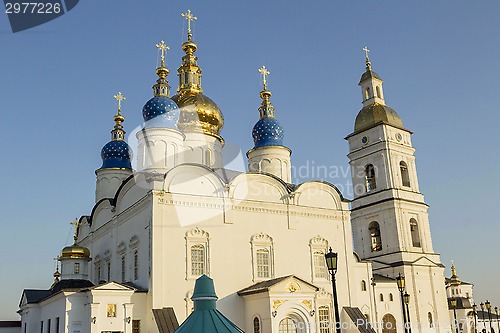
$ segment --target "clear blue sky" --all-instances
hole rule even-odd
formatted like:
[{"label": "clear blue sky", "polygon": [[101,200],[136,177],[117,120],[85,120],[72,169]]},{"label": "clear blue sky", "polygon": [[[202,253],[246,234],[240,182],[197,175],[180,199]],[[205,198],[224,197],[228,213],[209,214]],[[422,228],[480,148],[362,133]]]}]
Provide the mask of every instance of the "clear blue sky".
[{"label": "clear blue sky", "polygon": [[[500,85],[499,2],[462,0],[422,1],[319,1],[152,1],[85,0],[67,14],[51,22],[28,31],[12,34],[5,14],[0,12],[0,137],[2,146],[0,208],[0,319],[17,319],[16,310],[23,288],[46,288],[50,286],[54,269],[53,259],[71,239],[69,222],[77,216],[89,214],[93,205],[95,182],[94,170],[100,167],[100,149],[108,140],[116,107],[112,96],[120,90],[128,97],[123,109],[129,131],[140,124],[142,106],[151,97],[157,56],[154,44],[163,38],[171,48],[167,58],[172,88],[177,88],[175,70],[179,65],[186,26],[179,14],[190,8],[197,17],[195,32],[205,93],[218,103],[225,115],[224,139],[246,150],[252,147],[251,128],[258,118],[260,80],[257,69],[264,64],[271,70],[269,85],[278,118],[285,128],[285,142],[293,151],[293,164],[297,167],[310,163],[347,169],[347,143],[343,138],[353,130],[354,119],[361,106],[361,95],[357,83],[364,69],[363,46],[369,46],[374,70],[385,80],[384,89],[387,104],[397,110],[407,128],[413,131],[420,187],[428,203],[434,247],[449,271],[450,261],[455,260],[461,278],[475,283],[475,298],[478,303],[488,298],[495,305],[500,306],[500,292],[497,287],[500,268],[498,264],[500,220],[495,210],[500,203],[499,104]],[[326,180],[336,183],[347,193],[348,179],[331,177]]]}]

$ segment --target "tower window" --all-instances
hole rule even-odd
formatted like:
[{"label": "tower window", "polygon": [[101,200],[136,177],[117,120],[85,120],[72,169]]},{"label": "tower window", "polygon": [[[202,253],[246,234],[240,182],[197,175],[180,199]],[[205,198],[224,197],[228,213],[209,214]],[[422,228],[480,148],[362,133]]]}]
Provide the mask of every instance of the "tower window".
[{"label": "tower window", "polygon": [[365,168],[366,186],[366,192],[369,192],[375,189],[376,189],[376,180],[375,169],[373,165],[372,164],[368,164]]},{"label": "tower window", "polygon": [[419,232],[418,223],[414,218],[411,218],[410,221],[410,230],[411,234],[412,242],[413,247],[421,247],[420,236]]},{"label": "tower window", "polygon": [[376,89],[377,96],[378,98],[382,98],[380,87],[381,86],[377,86]]},{"label": "tower window", "polygon": [[138,253],[138,249],[134,250],[134,280],[140,279],[139,278],[139,264]]},{"label": "tower window", "polygon": [[410,187],[410,182],[408,170],[407,164],[405,162],[401,161],[400,164],[400,168],[402,183],[402,185],[406,187]]},{"label": "tower window", "polygon": [[383,302],[384,301],[384,297],[382,293],[381,292],[379,296],[380,302]]},{"label": "tower window", "polygon": [[382,251],[382,241],[381,237],[380,226],[378,222],[374,221],[370,223],[369,228],[370,235],[371,239],[371,248],[372,252]]},{"label": "tower window", "polygon": [[122,255],[121,258],[121,281],[124,282],[125,282],[126,276],[126,260],[125,255]]},{"label": "tower window", "polygon": [[363,291],[367,291],[367,287],[366,282],[367,281],[363,280],[361,282],[361,290]]},{"label": "tower window", "polygon": [[80,272],[80,263],[75,263],[74,266],[74,274],[79,274]]},{"label": "tower window", "polygon": [[433,321],[433,317],[431,312],[428,312],[428,316],[429,328],[433,328],[434,324]]},{"label": "tower window", "polygon": [[253,332],[256,333],[261,333],[260,322],[259,318],[258,317],[254,317],[253,322]]},{"label": "tower window", "polygon": [[318,316],[320,329],[319,332],[322,333],[330,333],[330,318],[329,310],[328,306],[320,306],[318,309]]},{"label": "tower window", "polygon": [[371,92],[369,87],[367,87],[365,91],[365,100],[368,100],[371,96]]},{"label": "tower window", "polygon": [[394,298],[392,293],[390,293],[389,296],[389,301],[394,301]]},{"label": "tower window", "polygon": [[195,276],[201,275],[205,273],[205,247],[201,244],[196,244],[198,245],[193,245],[191,248],[191,273],[194,277]]}]

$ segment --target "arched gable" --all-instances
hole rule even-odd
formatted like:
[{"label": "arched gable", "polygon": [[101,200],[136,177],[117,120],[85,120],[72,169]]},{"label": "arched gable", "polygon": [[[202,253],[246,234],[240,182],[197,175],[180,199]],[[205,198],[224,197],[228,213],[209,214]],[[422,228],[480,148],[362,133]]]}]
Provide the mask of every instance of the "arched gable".
[{"label": "arched gable", "polygon": [[300,184],[293,193],[294,200],[294,204],[302,206],[314,207],[332,209],[342,209],[341,205],[343,198],[337,187],[329,183],[321,181],[311,181]]},{"label": "arched gable", "polygon": [[284,203],[288,202],[289,194],[285,183],[276,177],[267,174],[257,173],[242,173],[234,178],[229,185],[229,197],[234,199],[273,202]]},{"label": "arched gable", "polygon": [[118,190],[116,194],[114,199],[115,211],[116,215],[120,213],[137,202],[146,195],[151,188],[150,183],[144,180],[144,175],[140,173],[135,173],[125,180],[122,185]]},{"label": "arched gable", "polygon": [[189,194],[203,196],[224,197],[225,185],[221,178],[209,168],[202,165],[192,164],[183,164],[172,169],[166,174],[163,187],[164,191],[179,194]]}]

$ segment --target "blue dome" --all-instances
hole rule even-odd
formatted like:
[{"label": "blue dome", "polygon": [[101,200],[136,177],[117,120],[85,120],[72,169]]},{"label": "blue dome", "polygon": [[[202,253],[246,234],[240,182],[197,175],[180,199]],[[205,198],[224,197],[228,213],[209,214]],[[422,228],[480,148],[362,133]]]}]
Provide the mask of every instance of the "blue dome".
[{"label": "blue dome", "polygon": [[132,154],[132,150],[126,142],[122,140],[114,140],[109,142],[102,148],[101,152],[101,156],[103,163],[101,167],[102,169],[107,168],[125,168],[132,169],[131,162]]},{"label": "blue dome", "polygon": [[283,146],[283,140],[284,132],[283,128],[277,119],[273,117],[266,117],[261,119],[257,122],[253,128],[252,135],[254,142],[254,148],[257,148],[267,146]]},{"label": "blue dome", "polygon": [[177,122],[179,118],[180,112],[179,108],[175,102],[169,98],[162,96],[155,96],[146,103],[143,108],[143,116],[145,123],[145,128],[170,128],[177,129]]}]

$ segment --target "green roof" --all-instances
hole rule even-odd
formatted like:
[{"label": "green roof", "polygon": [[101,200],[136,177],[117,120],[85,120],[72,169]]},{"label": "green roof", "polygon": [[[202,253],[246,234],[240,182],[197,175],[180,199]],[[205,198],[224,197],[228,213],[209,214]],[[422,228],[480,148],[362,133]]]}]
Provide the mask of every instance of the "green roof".
[{"label": "green roof", "polygon": [[213,280],[205,275],[203,275],[196,280],[193,296],[191,297],[194,303],[194,310],[189,316],[173,333],[244,333],[244,331],[239,328],[220,312],[216,308],[217,294],[216,296]]}]

